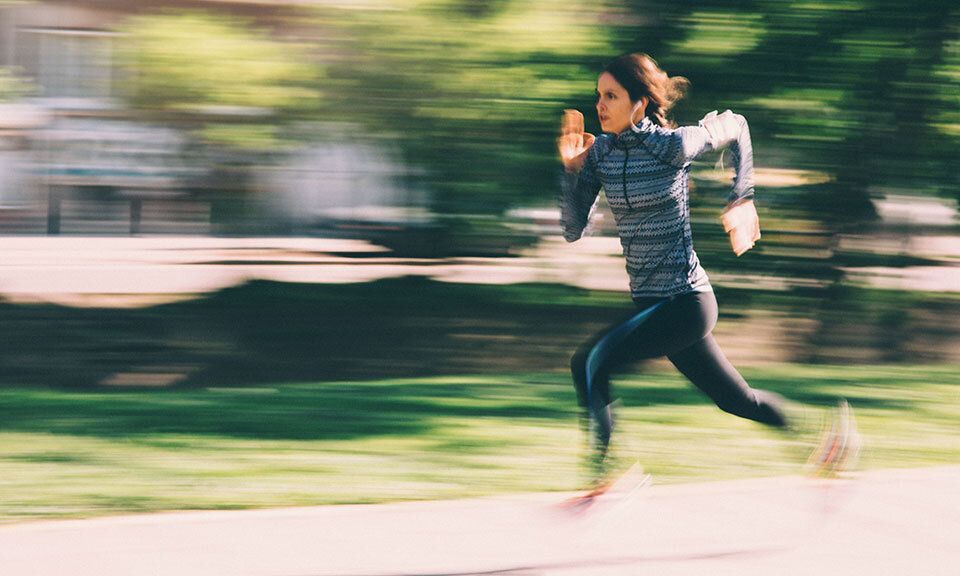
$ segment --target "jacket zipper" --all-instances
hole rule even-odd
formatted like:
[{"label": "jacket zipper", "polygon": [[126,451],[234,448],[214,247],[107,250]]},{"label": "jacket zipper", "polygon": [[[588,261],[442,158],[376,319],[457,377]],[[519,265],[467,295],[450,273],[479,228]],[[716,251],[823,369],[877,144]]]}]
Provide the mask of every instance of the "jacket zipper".
[{"label": "jacket zipper", "polygon": [[625,159],[623,164],[622,177],[622,182],[624,198],[628,209],[632,209],[632,206],[628,196],[626,174],[627,172],[627,166],[629,162],[629,148],[625,147],[624,149],[625,155]]},{"label": "jacket zipper", "polygon": [[[687,176],[685,179],[684,192],[682,200],[683,204],[682,207],[684,222],[684,228],[680,230],[685,255],[689,255],[692,251],[692,246],[689,245],[687,236],[685,232],[685,228],[688,224],[690,220],[689,209],[689,178],[690,166],[689,164],[683,168]],[[690,282],[690,278],[692,270],[689,266],[689,256],[687,257],[686,276],[687,282]]]}]

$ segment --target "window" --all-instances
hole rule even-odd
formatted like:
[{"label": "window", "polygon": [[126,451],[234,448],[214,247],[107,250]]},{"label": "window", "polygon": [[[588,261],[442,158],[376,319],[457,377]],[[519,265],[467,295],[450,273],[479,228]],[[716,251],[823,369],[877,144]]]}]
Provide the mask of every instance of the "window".
[{"label": "window", "polygon": [[114,95],[113,47],[116,33],[88,30],[31,28],[18,30],[15,61],[41,88],[41,98],[76,100],[107,100]]}]

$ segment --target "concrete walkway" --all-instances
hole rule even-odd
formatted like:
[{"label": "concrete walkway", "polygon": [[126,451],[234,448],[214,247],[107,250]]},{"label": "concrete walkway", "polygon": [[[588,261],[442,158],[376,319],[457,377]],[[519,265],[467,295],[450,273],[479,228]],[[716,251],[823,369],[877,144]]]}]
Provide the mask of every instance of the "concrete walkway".
[{"label": "concrete walkway", "polygon": [[237,238],[166,236],[162,237],[0,237],[0,298],[14,302],[52,302],[66,305],[108,307],[141,306],[177,301],[255,280],[312,283],[352,283],[407,276],[422,276],[445,282],[508,284],[523,282],[547,282],[574,285],[590,289],[627,290],[628,281],[619,252],[619,240],[607,237],[590,238],[567,248],[561,238],[546,239],[541,247],[527,255],[510,258],[472,258],[422,259],[393,257],[386,249],[363,241],[316,238]]},{"label": "concrete walkway", "polygon": [[0,572],[5,576],[112,575],[281,575],[285,576],[488,575],[737,575],[957,575],[960,558],[960,466],[871,472],[847,481],[821,481],[792,477],[644,488],[632,497],[579,516],[559,507],[563,494],[522,495],[471,500],[233,512],[196,512],[24,524],[0,527]]},{"label": "concrete walkway", "polygon": [[[560,283],[595,290],[626,291],[629,287],[618,238],[593,236],[569,245],[558,236],[543,238],[539,244],[512,258],[453,258],[430,260],[394,257],[384,248],[363,241],[316,238],[279,237],[229,238],[197,236],[105,237],[57,236],[0,236],[0,298],[15,302],[53,302],[75,306],[141,306],[177,301],[257,279],[291,282],[326,283],[362,282],[405,276],[424,276],[443,282],[502,284],[526,282]],[[899,268],[859,268],[846,271],[858,282],[887,288],[960,292],[960,240],[952,236],[912,238],[910,253],[941,261],[942,265]],[[738,275],[710,273],[714,284],[783,290],[799,281],[807,287],[816,280],[779,278],[766,275]],[[852,250],[871,251],[871,239],[846,239]]]}]

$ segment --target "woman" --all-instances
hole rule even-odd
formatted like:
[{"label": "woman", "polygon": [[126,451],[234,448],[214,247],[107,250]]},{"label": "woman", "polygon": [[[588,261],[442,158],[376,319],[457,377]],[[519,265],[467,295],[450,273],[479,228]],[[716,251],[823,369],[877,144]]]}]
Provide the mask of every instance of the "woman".
[{"label": "woman", "polygon": [[[609,327],[581,346],[570,362],[580,405],[587,410],[594,428],[596,472],[601,486],[613,424],[610,408],[610,374],[620,366],[637,360],[665,356],[691,381],[726,412],[781,429],[788,424],[781,396],[751,388],[723,354],[712,334],[719,310],[709,281],[693,248],[689,214],[688,181],[690,162],[705,152],[727,148],[731,151],[736,174],[723,219],[734,253],[743,254],[759,237],[759,224],[753,204],[753,169],[751,139],[746,119],[730,111],[708,114],[695,126],[672,128],[666,116],[689,85],[685,78],[668,76],[648,55],[638,53],[621,56],[609,64],[598,78],[596,109],[604,135],[597,137],[583,132],[581,113],[566,110],[558,148],[565,169],[560,200],[563,235],[569,243],[581,238],[601,187],[615,218],[628,272],[632,298],[640,311],[625,321]],[[830,459],[839,457],[839,451],[823,449]],[[832,468],[837,462],[821,462],[818,466]]]}]

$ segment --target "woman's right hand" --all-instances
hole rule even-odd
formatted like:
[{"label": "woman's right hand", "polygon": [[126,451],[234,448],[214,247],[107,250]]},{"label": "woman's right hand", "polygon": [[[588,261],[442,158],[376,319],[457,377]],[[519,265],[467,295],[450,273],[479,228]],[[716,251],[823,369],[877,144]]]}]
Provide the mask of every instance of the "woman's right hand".
[{"label": "woman's right hand", "polygon": [[569,172],[579,172],[582,168],[589,150],[596,138],[591,134],[584,132],[584,117],[578,110],[566,109],[563,114],[561,134],[557,141],[558,150],[565,169]]}]

